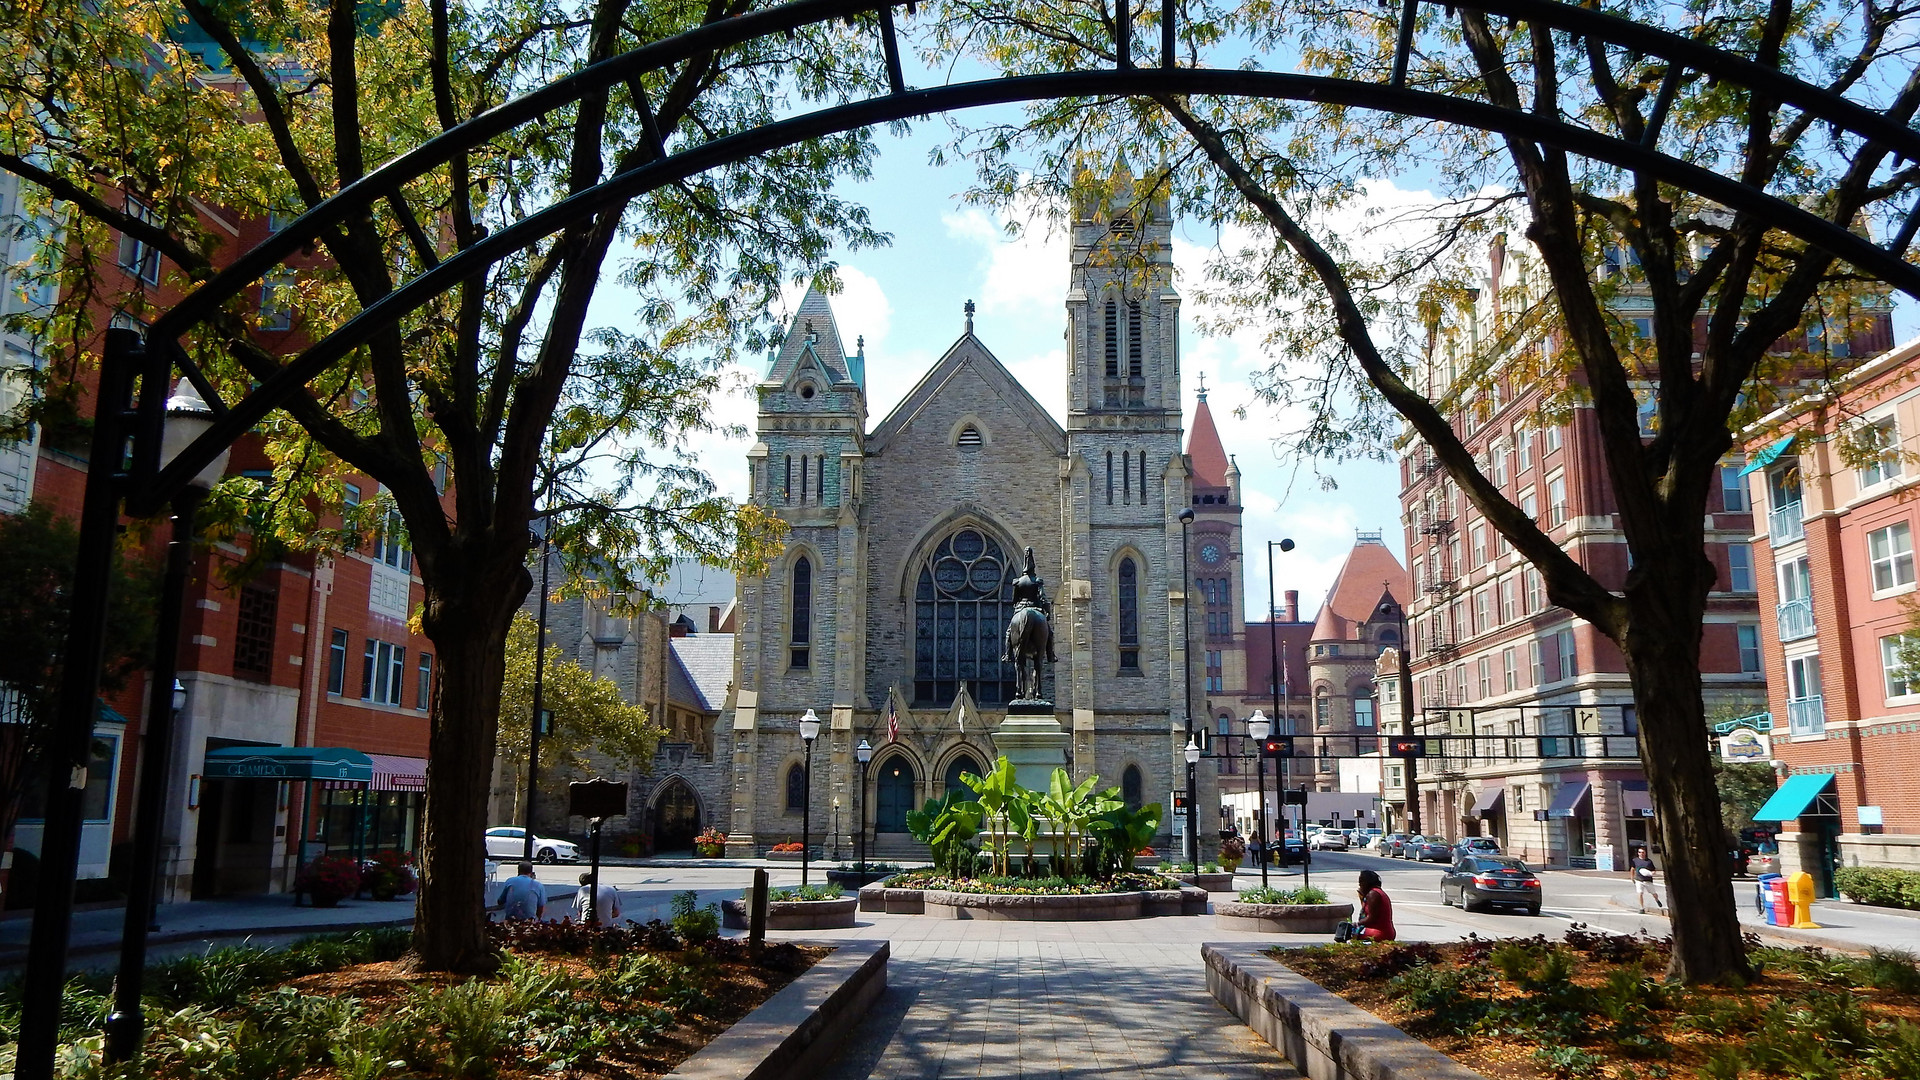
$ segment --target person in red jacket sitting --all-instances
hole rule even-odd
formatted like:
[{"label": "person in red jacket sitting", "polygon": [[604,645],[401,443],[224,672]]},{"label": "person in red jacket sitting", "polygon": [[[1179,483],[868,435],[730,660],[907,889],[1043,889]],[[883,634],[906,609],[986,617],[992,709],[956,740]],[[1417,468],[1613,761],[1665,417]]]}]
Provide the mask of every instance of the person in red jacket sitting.
[{"label": "person in red jacket sitting", "polygon": [[1393,923],[1391,900],[1384,891],[1379,875],[1374,870],[1364,870],[1359,873],[1358,892],[1361,902],[1358,922],[1342,922],[1336,932],[1336,942],[1353,940],[1390,942],[1396,940],[1397,934]]}]

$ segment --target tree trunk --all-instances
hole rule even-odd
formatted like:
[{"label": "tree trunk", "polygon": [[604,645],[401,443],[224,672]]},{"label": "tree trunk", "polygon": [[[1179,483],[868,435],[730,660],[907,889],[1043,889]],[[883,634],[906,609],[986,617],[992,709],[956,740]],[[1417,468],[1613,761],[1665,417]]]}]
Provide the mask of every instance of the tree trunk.
[{"label": "tree trunk", "polygon": [[423,629],[439,650],[438,690],[430,721],[429,768],[421,860],[421,879],[413,941],[417,967],[432,971],[485,972],[496,964],[488,937],[484,896],[484,831],[496,743],[507,637],[513,616],[532,583],[522,564],[488,551],[482,573],[437,575],[446,585],[428,594]]},{"label": "tree trunk", "polygon": [[1639,754],[1648,780],[1663,852],[1673,943],[1669,977],[1686,984],[1723,983],[1751,978],[1732,890],[1731,872],[1704,711],[1699,663],[1705,595],[1714,573],[1696,548],[1677,557],[1690,565],[1675,572],[1659,572],[1651,565],[1636,569],[1627,591],[1631,614],[1622,647],[1633,688],[1639,725]]}]

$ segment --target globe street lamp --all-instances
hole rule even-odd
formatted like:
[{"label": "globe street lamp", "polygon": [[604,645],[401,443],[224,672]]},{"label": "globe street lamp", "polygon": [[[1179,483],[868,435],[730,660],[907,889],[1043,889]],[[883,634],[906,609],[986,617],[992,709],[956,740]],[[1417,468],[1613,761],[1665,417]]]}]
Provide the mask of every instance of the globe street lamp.
[{"label": "globe street lamp", "polygon": [[[229,454],[223,451],[193,478],[175,499],[158,611],[148,710],[139,766],[140,775],[114,1006],[107,1020],[105,1056],[111,1062],[132,1061],[142,1043],[143,1018],[141,1000],[148,931],[154,924],[162,818],[165,812],[177,713],[186,705],[186,689],[176,678],[185,586],[192,570],[194,519],[198,507],[225,470]],[[160,447],[163,467],[210,427],[216,417],[193,386],[183,378],[166,404]]]},{"label": "globe street lamp", "polygon": [[856,808],[858,816],[858,851],[859,873],[862,877],[863,885],[866,871],[866,817],[864,803],[867,767],[873,755],[873,749],[864,737],[854,751],[859,768],[859,778],[860,790]]},{"label": "globe street lamp", "polygon": [[[1190,527],[1197,515],[1189,505],[1178,512],[1177,517],[1181,525],[1182,555],[1182,584],[1183,662],[1185,686],[1185,726],[1189,745],[1197,752],[1194,740],[1191,646],[1190,594],[1192,581],[1188,561]],[[1198,870],[1199,858],[1197,800],[1197,788],[1193,762],[1190,758],[1187,774],[1186,860]]]},{"label": "globe street lamp", "polygon": [[1261,879],[1263,888],[1268,886],[1268,861],[1267,840],[1269,829],[1264,792],[1265,741],[1271,731],[1271,722],[1258,708],[1247,722],[1247,729],[1256,746],[1256,792],[1257,834],[1261,847]]},{"label": "globe street lamp", "polygon": [[799,722],[799,730],[805,749],[804,783],[803,794],[802,887],[808,884],[810,849],[811,765],[811,753],[812,747],[819,734],[821,723],[813,709],[809,708]]}]

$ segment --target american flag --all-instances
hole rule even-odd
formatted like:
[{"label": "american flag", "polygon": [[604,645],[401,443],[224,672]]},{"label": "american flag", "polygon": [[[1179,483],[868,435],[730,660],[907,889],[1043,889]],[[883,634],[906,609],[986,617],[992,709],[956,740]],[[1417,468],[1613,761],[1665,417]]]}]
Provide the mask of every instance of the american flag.
[{"label": "american flag", "polygon": [[887,723],[887,742],[891,744],[897,741],[899,729],[899,723],[895,704],[890,699]]}]

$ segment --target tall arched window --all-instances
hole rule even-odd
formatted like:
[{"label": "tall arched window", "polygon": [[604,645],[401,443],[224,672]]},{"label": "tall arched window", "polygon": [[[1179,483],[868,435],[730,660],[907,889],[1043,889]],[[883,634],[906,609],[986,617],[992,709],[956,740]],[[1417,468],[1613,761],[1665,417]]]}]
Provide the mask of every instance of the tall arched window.
[{"label": "tall arched window", "polygon": [[1316,691],[1315,700],[1315,719],[1316,727],[1326,727],[1330,725],[1332,717],[1330,692],[1324,687]]},{"label": "tall arched window", "polygon": [[1012,698],[1013,674],[1011,665],[1001,663],[1004,633],[1012,612],[1012,566],[997,543],[977,529],[965,528],[944,539],[920,570],[915,593],[915,702],[943,707],[952,703],[963,680],[980,705],[1001,704]]},{"label": "tall arched window", "polygon": [[1136,300],[1128,301],[1128,374],[1130,378],[1141,378],[1143,374],[1142,345],[1142,315],[1140,303]]},{"label": "tall arched window", "polygon": [[1354,724],[1356,728],[1373,728],[1375,724],[1375,701],[1370,697],[1356,696],[1353,702],[1354,716]]},{"label": "tall arched window", "polygon": [[811,600],[811,587],[812,567],[809,559],[803,555],[796,560],[793,567],[790,628],[791,666],[795,668],[807,668],[810,662]]},{"label": "tall arched window", "polygon": [[1137,564],[1130,558],[1124,558],[1118,568],[1118,632],[1119,666],[1121,670],[1138,672],[1139,668],[1139,626]]},{"label": "tall arched window", "polygon": [[1122,796],[1124,804],[1130,809],[1138,809],[1143,803],[1143,780],[1141,772],[1137,766],[1129,764],[1124,770],[1122,776]]},{"label": "tall arched window", "polygon": [[800,812],[804,810],[806,802],[806,779],[803,767],[797,763],[789,768],[786,778],[786,809],[790,812]]},{"label": "tall arched window", "polygon": [[1119,344],[1118,305],[1114,300],[1108,300],[1105,306],[1105,338],[1104,342],[1105,362],[1105,374],[1107,378],[1119,378]]}]

